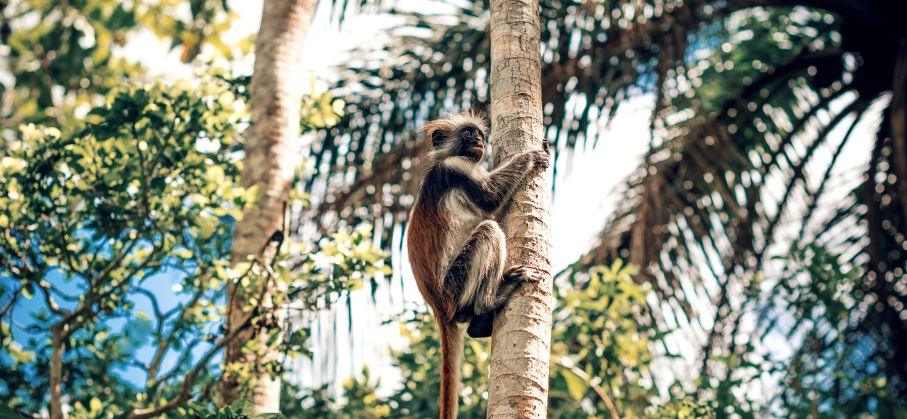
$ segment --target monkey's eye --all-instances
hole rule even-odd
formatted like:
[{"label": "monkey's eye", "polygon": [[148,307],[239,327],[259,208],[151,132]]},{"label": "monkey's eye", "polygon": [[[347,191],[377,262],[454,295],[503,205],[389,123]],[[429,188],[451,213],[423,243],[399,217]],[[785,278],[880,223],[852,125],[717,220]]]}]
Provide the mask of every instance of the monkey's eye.
[{"label": "monkey's eye", "polygon": [[481,131],[473,127],[469,127],[461,130],[461,138],[469,140],[479,139],[483,138]]}]

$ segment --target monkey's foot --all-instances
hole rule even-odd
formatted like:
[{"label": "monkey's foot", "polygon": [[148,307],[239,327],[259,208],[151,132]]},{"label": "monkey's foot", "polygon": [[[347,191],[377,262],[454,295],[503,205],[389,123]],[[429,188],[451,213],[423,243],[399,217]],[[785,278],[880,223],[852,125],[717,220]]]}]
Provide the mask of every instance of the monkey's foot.
[{"label": "monkey's foot", "polygon": [[505,281],[535,282],[540,282],[543,276],[534,270],[521,265],[517,265],[507,269],[503,275]]},{"label": "monkey's foot", "polygon": [[487,314],[475,317],[471,320],[467,328],[467,335],[473,338],[484,338],[492,336],[493,327],[494,313],[487,313]]}]

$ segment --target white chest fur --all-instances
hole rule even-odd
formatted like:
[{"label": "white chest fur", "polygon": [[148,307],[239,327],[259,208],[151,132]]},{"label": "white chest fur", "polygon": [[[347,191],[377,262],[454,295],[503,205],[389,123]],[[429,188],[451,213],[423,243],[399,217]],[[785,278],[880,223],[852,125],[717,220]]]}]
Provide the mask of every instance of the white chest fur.
[{"label": "white chest fur", "polygon": [[[449,222],[449,229],[444,246],[444,261],[452,261],[463,247],[475,228],[484,218],[482,212],[470,201],[468,196],[462,190],[454,189],[446,194],[443,200],[444,207],[450,217]],[[442,272],[446,272],[449,266],[443,266]]]}]

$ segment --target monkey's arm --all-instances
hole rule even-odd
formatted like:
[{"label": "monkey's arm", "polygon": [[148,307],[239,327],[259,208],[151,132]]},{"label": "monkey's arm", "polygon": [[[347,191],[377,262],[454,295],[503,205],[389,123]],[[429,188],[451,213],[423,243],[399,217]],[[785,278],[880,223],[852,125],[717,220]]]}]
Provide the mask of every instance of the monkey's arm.
[{"label": "monkey's arm", "polygon": [[505,205],[514,194],[537,169],[548,167],[549,157],[546,150],[523,153],[512,158],[489,174],[480,169],[473,164],[465,164],[460,158],[451,158],[446,160],[436,168],[438,177],[449,187],[457,187],[464,191],[476,205],[484,211],[491,213]]}]

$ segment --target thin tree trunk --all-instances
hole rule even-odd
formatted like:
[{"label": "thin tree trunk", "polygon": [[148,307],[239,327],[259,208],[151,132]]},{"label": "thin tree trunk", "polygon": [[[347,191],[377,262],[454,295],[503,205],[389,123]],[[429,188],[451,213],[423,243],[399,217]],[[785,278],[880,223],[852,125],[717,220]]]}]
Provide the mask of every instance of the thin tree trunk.
[{"label": "thin tree trunk", "polygon": [[[301,57],[304,41],[314,13],[316,0],[266,0],[255,48],[256,54],[250,101],[251,125],[247,133],[242,181],[244,187],[260,186],[261,192],[256,202],[246,208],[243,218],[236,223],[231,258],[235,262],[246,261],[249,256],[257,257],[263,264],[270,264],[276,252],[264,252],[276,231],[282,233],[286,203],[298,161],[295,144],[299,136],[302,83]],[[225,348],[225,366],[234,363],[251,367],[280,359],[280,354],[270,353],[261,358],[251,357],[241,352],[243,345],[254,338],[264,342],[269,328],[259,326],[242,331]],[[280,379],[263,374],[255,374],[256,383],[251,394],[256,413],[275,412],[279,411]],[[228,289],[228,332],[239,326],[245,315],[242,309],[248,302],[249,294],[231,285]],[[239,378],[225,370],[222,385],[222,401],[227,404],[249,396],[240,394]]]},{"label": "thin tree trunk", "polygon": [[[527,284],[514,294],[495,320],[490,367],[489,399],[487,418],[542,418],[547,416],[550,346],[553,303],[551,269],[549,257],[548,196],[548,179],[541,173],[529,182],[524,192],[517,194],[511,206],[502,216],[502,225],[508,240],[508,266],[519,264],[538,271],[544,279],[536,284]],[[510,156],[545,146],[541,102],[539,30],[540,21],[538,0],[491,0],[491,99],[492,137],[495,153],[494,159],[497,164]]]},{"label": "thin tree trunk", "polygon": [[50,405],[49,407],[51,419],[63,419],[62,402],[62,359],[65,344],[64,337],[64,325],[52,327],[52,340],[51,344],[52,350],[50,362],[50,374],[49,378],[50,392]]}]

